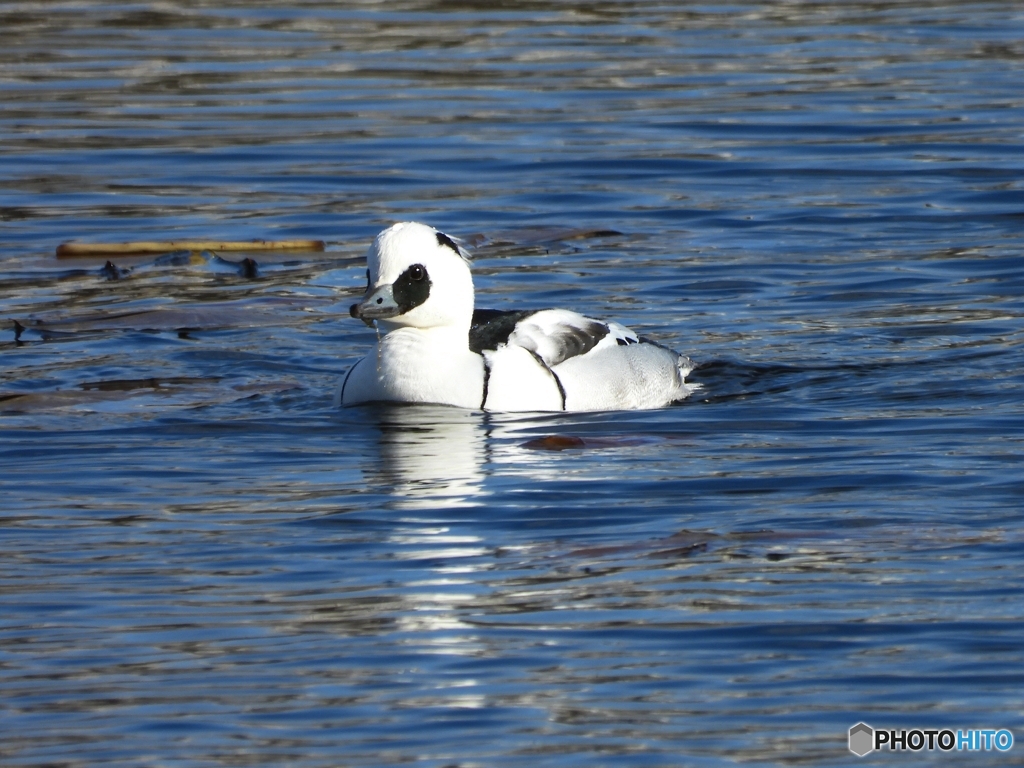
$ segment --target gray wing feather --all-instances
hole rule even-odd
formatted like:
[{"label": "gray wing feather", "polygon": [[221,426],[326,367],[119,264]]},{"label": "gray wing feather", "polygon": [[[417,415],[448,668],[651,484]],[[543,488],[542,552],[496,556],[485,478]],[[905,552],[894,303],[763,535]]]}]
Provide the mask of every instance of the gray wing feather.
[{"label": "gray wing feather", "polygon": [[519,320],[509,338],[507,343],[518,345],[537,355],[550,368],[568,359],[586,354],[608,335],[609,327],[603,323],[566,310],[544,310],[529,315]]}]

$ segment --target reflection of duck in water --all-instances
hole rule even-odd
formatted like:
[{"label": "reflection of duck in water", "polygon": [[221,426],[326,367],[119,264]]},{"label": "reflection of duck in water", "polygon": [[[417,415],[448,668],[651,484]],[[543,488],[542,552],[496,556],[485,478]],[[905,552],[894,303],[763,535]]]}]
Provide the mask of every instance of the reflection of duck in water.
[{"label": "reflection of duck in water", "polygon": [[384,406],[374,409],[373,415],[381,434],[379,444],[381,455],[379,474],[368,483],[371,487],[388,486],[394,503],[400,509],[452,508],[478,505],[478,498],[485,495],[486,432],[483,414],[428,405],[402,406]]},{"label": "reflection of duck in water", "polygon": [[656,408],[687,397],[692,388],[683,381],[693,366],[686,357],[638,336],[623,325],[601,322],[564,309],[517,312],[475,310],[473,285],[465,251],[448,236],[420,223],[399,223],[380,233],[368,252],[368,288],[361,302],[351,307],[351,315],[370,323],[377,320],[386,333],[375,351],[352,366],[339,389],[337,400],[344,406],[372,401],[426,402],[493,411],[577,411]]}]

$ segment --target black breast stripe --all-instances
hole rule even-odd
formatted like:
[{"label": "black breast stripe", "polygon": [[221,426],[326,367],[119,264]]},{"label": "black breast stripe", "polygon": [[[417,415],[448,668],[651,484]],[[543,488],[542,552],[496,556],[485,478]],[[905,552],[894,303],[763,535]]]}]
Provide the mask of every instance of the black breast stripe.
[{"label": "black breast stripe", "polygon": [[559,378],[555,372],[549,368],[548,369],[556,384],[561,397],[562,403],[562,410],[565,411],[566,409],[566,393],[562,384]]},{"label": "black breast stripe", "polygon": [[344,394],[345,388],[350,377],[354,371],[357,366],[362,362],[363,358],[356,362],[349,370],[344,379],[339,398],[339,405],[344,405]]},{"label": "black breast stripe", "polygon": [[535,352],[528,350],[540,366],[547,371],[554,381],[556,385],[560,395],[562,403],[562,409],[564,412],[566,405],[566,394],[563,386],[559,378],[550,367],[549,368],[540,355]]},{"label": "black breast stripe", "polygon": [[481,355],[483,361],[484,371],[481,405],[481,410],[485,410],[486,403],[488,398],[489,380],[491,371],[486,356]]}]

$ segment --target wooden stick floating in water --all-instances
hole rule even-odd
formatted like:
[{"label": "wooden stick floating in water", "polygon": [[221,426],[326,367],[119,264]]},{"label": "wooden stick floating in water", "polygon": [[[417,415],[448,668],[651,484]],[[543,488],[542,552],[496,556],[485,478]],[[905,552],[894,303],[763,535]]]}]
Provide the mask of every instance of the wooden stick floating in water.
[{"label": "wooden stick floating in water", "polygon": [[182,250],[199,251],[282,251],[286,250],[305,251],[325,251],[325,243],[321,240],[298,240],[276,241],[257,240],[249,241],[205,241],[184,240],[180,241],[142,241],[122,243],[83,243],[71,242],[58,245],[55,255],[59,258],[84,257],[105,257],[123,255],[133,255],[156,254]]}]

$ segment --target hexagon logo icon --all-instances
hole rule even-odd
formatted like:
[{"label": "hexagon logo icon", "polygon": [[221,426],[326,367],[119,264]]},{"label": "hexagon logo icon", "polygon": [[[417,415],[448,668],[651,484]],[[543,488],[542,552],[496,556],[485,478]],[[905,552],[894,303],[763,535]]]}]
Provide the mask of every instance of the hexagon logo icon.
[{"label": "hexagon logo icon", "polygon": [[874,731],[872,727],[860,721],[849,729],[849,737],[848,746],[850,751],[858,757],[863,757],[873,751]]}]

